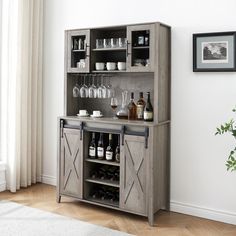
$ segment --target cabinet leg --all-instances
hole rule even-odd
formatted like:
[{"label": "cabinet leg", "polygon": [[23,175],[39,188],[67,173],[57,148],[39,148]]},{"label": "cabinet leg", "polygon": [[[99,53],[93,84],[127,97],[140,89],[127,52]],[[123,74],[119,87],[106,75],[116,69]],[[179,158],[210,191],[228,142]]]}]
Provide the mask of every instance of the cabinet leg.
[{"label": "cabinet leg", "polygon": [[148,217],[148,221],[150,226],[154,226],[154,214],[149,214]]},{"label": "cabinet leg", "polygon": [[61,197],[62,196],[58,195],[56,201],[57,199],[57,203],[60,203],[61,201]]}]

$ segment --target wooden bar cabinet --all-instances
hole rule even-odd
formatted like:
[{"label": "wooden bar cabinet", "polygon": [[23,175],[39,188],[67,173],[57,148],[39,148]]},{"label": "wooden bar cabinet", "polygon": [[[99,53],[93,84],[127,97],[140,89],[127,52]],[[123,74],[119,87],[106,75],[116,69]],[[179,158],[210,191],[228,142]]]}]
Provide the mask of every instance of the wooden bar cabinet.
[{"label": "wooden bar cabinet", "polygon": [[[170,50],[171,44],[170,39],[171,30],[169,26],[158,22],[132,25],[114,26],[88,29],[65,30],[65,105],[64,116],[58,117],[58,168],[57,201],[60,202],[62,196],[69,196],[80,201],[148,217],[150,225],[154,225],[154,214],[161,209],[168,210],[169,206],[170,130],[170,100],[171,74],[170,67],[171,55]],[[73,97],[73,88],[76,83],[91,85],[92,81],[86,81],[85,73],[93,74],[99,80],[101,73],[107,80],[103,83],[108,83],[114,90],[119,99],[123,90],[133,91],[137,99],[138,92],[150,92],[154,111],[154,122],[134,121],[122,119],[113,119],[109,98],[89,98]],[[88,149],[92,133],[112,134],[120,142],[120,162],[93,159],[89,159]],[[116,202],[92,197],[90,192],[99,186],[107,186],[114,189],[120,195]],[[119,173],[119,179],[115,181],[91,177],[91,171],[98,167],[107,168],[115,168]],[[100,71],[96,70],[96,62],[126,62],[126,69],[121,71],[117,70],[111,71],[104,70]],[[97,39],[124,38],[126,43],[118,47],[99,48],[96,44]],[[77,114],[80,109],[85,109],[91,114],[93,110],[100,110],[105,116],[101,118],[83,117],[78,117]],[[146,45],[139,46],[137,40],[143,40],[138,36],[144,34],[148,36]]]}]

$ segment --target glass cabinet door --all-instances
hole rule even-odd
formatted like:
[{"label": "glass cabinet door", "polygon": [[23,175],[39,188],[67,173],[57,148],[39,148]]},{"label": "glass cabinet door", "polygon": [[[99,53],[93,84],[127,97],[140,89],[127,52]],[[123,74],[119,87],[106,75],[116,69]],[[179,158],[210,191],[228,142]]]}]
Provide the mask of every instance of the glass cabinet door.
[{"label": "glass cabinet door", "polygon": [[67,72],[80,72],[84,73],[85,72],[89,72],[90,68],[89,69],[90,53],[90,31],[88,30],[77,30],[73,31],[69,31],[67,35],[67,52],[68,50],[67,57],[68,55],[67,62]]},{"label": "glass cabinet door", "polygon": [[149,25],[145,25],[129,26],[127,28],[127,37],[128,41],[127,54],[127,70],[131,72],[150,72],[154,71],[154,57],[155,41],[155,37],[154,33],[155,31],[154,24],[147,24]]}]

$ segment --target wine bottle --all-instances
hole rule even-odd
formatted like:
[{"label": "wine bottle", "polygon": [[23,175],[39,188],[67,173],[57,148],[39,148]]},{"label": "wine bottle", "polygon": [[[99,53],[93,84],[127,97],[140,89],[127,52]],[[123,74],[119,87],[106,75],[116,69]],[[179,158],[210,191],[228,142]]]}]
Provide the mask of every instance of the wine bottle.
[{"label": "wine bottle", "polygon": [[90,173],[90,177],[94,179],[97,178],[98,178],[99,174],[98,176],[98,171],[96,170],[92,170]]},{"label": "wine bottle", "polygon": [[109,134],[109,144],[106,149],[106,155],[105,156],[106,160],[111,161],[113,160],[113,156],[112,141],[112,134]]},{"label": "wine bottle", "polygon": [[95,159],[96,157],[96,146],[95,137],[95,133],[92,133],[92,139],[89,146],[89,157]]},{"label": "wine bottle", "polygon": [[136,120],[137,114],[137,107],[134,101],[134,94],[135,93],[131,92],[131,96],[130,103],[128,105],[128,119],[131,120]]},{"label": "wine bottle", "polygon": [[97,155],[98,159],[102,160],[103,158],[104,160],[104,148],[103,137],[103,133],[100,133],[98,144],[97,151]]},{"label": "wine bottle", "polygon": [[107,173],[107,178],[112,181],[116,180],[117,176],[117,167],[116,166],[112,166],[108,168]]},{"label": "wine bottle", "polygon": [[146,105],[144,109],[144,120],[147,121],[153,121],[153,109],[150,99],[150,92],[148,92],[147,95],[147,101]]},{"label": "wine bottle", "polygon": [[143,98],[143,92],[140,92],[140,97],[138,101],[137,102],[137,119],[139,120],[143,120],[144,116],[144,108],[146,104]]},{"label": "wine bottle", "polygon": [[118,135],[118,141],[115,152],[115,161],[119,163],[120,161],[120,138]]}]

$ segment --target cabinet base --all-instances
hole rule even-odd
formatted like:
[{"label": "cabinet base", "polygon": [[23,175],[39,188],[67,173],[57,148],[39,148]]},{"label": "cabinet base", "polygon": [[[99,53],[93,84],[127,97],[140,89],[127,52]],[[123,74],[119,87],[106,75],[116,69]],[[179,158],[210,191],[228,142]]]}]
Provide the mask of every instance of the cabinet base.
[{"label": "cabinet base", "polygon": [[57,197],[57,202],[60,203],[61,203],[61,197],[63,196],[72,198],[80,202],[82,202],[95,205],[98,206],[105,207],[111,209],[120,211],[132,214],[137,215],[148,218],[148,222],[150,226],[154,227],[155,226],[154,222],[154,218],[155,214],[152,214],[146,215],[138,213],[123,209],[119,208],[118,204],[110,205],[108,205],[101,202],[103,201],[97,202],[99,201],[95,201],[88,199],[79,199],[75,197],[65,195],[61,195]]}]

